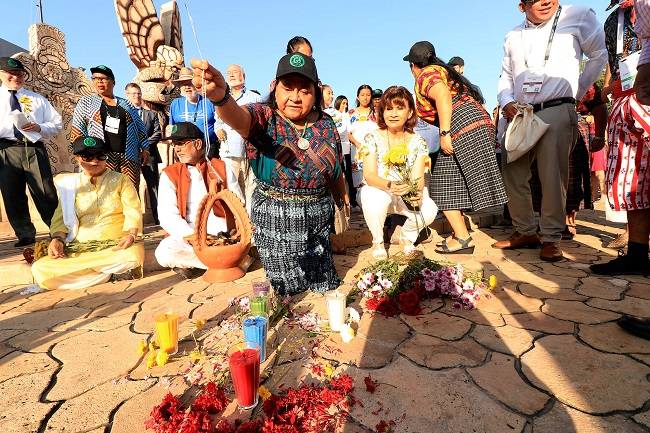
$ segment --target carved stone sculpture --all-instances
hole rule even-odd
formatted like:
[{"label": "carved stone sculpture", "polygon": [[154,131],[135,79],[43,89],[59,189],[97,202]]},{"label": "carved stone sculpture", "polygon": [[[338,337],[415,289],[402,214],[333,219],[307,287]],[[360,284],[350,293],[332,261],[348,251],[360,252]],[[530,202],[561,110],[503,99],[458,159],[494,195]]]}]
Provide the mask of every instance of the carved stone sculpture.
[{"label": "carved stone sculpture", "polygon": [[70,123],[75,106],[81,96],[92,94],[94,90],[92,84],[85,74],[83,69],[71,67],[66,57],[65,40],[64,34],[55,27],[45,24],[34,24],[29,27],[29,53],[20,53],[14,56],[22,62],[27,70],[25,87],[38,93],[47,98],[58,112],[62,115],[64,130],[53,139],[49,140],[46,144],[53,172],[54,173],[75,171],[76,163],[69,149]]}]

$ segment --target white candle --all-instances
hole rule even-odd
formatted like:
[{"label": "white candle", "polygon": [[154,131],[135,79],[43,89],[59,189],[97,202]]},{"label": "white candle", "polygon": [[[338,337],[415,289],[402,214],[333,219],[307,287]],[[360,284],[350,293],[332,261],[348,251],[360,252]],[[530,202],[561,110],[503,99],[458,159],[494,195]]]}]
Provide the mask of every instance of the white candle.
[{"label": "white candle", "polygon": [[326,293],[326,298],[328,313],[330,329],[335,332],[339,332],[346,320],[346,295],[337,290]]}]

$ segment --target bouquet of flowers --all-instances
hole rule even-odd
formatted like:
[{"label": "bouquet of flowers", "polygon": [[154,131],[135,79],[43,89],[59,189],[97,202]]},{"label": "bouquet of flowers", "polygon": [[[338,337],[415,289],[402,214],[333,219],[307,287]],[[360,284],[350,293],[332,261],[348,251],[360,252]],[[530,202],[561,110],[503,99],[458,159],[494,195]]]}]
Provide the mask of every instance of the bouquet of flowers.
[{"label": "bouquet of flowers", "polygon": [[399,184],[405,184],[409,186],[409,190],[406,195],[401,196],[408,207],[413,210],[419,210],[419,206],[416,206],[413,202],[418,195],[418,183],[419,179],[411,180],[411,168],[407,164],[408,148],[406,143],[399,143],[391,146],[389,150],[383,157],[383,161],[387,168],[388,172],[384,174],[387,176],[392,174],[399,179]]}]

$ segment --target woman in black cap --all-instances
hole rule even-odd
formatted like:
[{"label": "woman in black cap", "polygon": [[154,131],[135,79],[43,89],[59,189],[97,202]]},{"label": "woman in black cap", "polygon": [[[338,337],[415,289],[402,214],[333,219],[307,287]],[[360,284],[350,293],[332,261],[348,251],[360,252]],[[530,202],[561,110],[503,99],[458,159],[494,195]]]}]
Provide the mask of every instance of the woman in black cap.
[{"label": "woman in black cap", "polygon": [[276,82],[268,103],[258,103],[240,107],[234,100],[221,73],[205,61],[193,60],[194,83],[215,105],[220,118],[248,140],[247,156],[258,181],[252,200],[252,220],[255,226],[255,241],[266,273],[274,288],[281,294],[291,295],[307,290],[322,292],[339,287],[340,281],[333,262],[330,239],[334,213],[334,200],[337,206],[350,206],[342,173],[343,161],[340,141],[335,125],[330,116],[324,115],[321,108],[321,94],[315,62],[311,57],[297,52],[284,55],[279,62],[276,75]]},{"label": "woman in black cap", "polygon": [[443,212],[453,229],[452,235],[440,243],[436,251],[444,254],[473,252],[474,246],[473,241],[467,230],[462,212],[466,210],[476,211],[491,207],[500,206],[508,202],[495,157],[495,130],[489,115],[482,106],[483,99],[469,81],[437,57],[434,46],[429,42],[421,41],[412,46],[409,53],[403,60],[408,61],[415,80],[415,92],[418,116],[429,123],[439,127],[441,153],[432,169],[429,188],[430,196]]},{"label": "woman in black cap", "polygon": [[55,179],[59,200],[50,228],[52,241],[48,244],[47,256],[38,259],[32,266],[32,273],[37,284],[46,289],[82,289],[114,279],[129,279],[142,276],[142,267],[144,260],[144,246],[142,242],[136,243],[136,238],[142,231],[142,215],[140,202],[134,186],[127,176],[107,168],[108,146],[100,139],[83,135],[72,142],[72,150],[81,169],[81,173],[69,173],[60,175]]}]

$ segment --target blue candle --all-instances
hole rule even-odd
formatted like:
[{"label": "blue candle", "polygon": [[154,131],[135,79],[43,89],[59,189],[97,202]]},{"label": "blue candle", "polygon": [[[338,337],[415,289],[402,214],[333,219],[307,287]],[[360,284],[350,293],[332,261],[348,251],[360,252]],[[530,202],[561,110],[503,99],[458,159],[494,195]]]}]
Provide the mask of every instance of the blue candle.
[{"label": "blue candle", "polygon": [[248,342],[256,343],[260,349],[260,362],[263,362],[266,358],[266,347],[267,329],[268,319],[264,316],[257,315],[255,316],[250,316],[244,319],[243,324],[244,340]]}]

